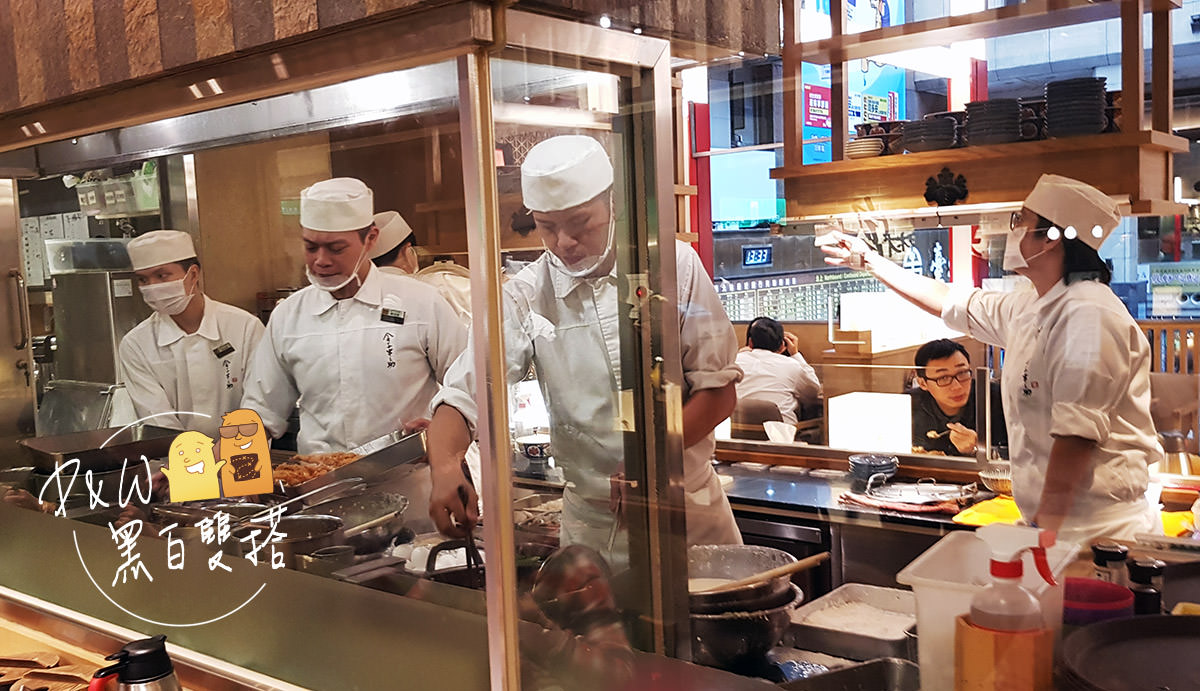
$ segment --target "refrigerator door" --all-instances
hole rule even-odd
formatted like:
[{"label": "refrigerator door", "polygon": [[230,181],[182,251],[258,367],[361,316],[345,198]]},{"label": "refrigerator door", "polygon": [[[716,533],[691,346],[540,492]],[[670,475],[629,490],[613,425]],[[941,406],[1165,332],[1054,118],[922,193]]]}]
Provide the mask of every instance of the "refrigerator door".
[{"label": "refrigerator door", "polygon": [[0,277],[4,280],[0,298],[0,363],[0,448],[12,448],[18,438],[33,435],[34,425],[31,343],[28,304],[20,243],[20,222],[17,201],[17,187],[14,179],[0,179]]},{"label": "refrigerator door", "polygon": [[55,307],[55,326],[57,346],[55,372],[58,379],[108,384],[118,382],[118,346],[122,337],[139,322],[149,316],[149,310],[133,288],[133,273],[96,271],[75,273],[62,273],[54,276],[53,298]]}]

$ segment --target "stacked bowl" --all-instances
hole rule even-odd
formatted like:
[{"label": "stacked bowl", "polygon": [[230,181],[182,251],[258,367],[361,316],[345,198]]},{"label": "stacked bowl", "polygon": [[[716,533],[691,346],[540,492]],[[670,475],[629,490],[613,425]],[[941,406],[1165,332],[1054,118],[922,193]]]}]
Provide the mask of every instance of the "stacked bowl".
[{"label": "stacked bowl", "polygon": [[951,148],[957,144],[957,121],[951,117],[938,117],[934,118],[906,122],[903,127],[903,147],[910,152],[920,152]]},{"label": "stacked bowl", "polygon": [[846,146],[846,158],[851,159],[855,159],[875,157],[881,155],[884,149],[884,143],[881,138],[873,137],[864,137],[849,142]]},{"label": "stacked bowl", "polygon": [[1047,135],[1051,137],[1062,137],[1095,134],[1103,132],[1109,125],[1106,114],[1107,100],[1105,87],[1106,81],[1104,77],[1087,77],[1047,83],[1045,90]]},{"label": "stacked bowl", "polygon": [[875,454],[857,454],[849,456],[849,471],[851,479],[851,490],[858,492],[866,491],[867,484],[871,477],[877,475],[882,475],[889,480],[896,472],[898,468],[898,460],[895,456]]},{"label": "stacked bowl", "polygon": [[993,99],[986,101],[978,101],[967,103],[966,135],[967,145],[986,145],[1013,142],[1021,139],[1021,107],[1017,99]]}]

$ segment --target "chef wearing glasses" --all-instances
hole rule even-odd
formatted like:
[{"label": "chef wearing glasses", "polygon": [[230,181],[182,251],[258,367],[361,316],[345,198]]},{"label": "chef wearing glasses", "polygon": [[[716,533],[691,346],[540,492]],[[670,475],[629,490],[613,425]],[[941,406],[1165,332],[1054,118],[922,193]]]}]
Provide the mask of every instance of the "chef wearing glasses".
[{"label": "chef wearing glasses", "polygon": [[127,246],[139,292],[154,313],[127,333],[118,347],[123,380],[139,417],[154,416],[146,422],[157,426],[204,432],[212,436],[220,424],[222,414],[239,406],[250,358],[265,329],[259,319],[244,310],[209,298],[202,292],[202,272],[190,234],[175,230],[155,230],[133,239]]},{"label": "chef wearing glasses", "polygon": [[[913,357],[916,368],[916,388],[911,392],[912,404],[912,429],[914,450],[960,456],[974,456],[979,443],[983,440],[983,431],[976,426],[976,397],[973,383],[974,373],[971,368],[967,350],[962,344],[948,339],[939,339],[923,344]],[[1007,436],[999,398],[994,396],[992,408],[991,442],[993,447],[1007,446]]]},{"label": "chef wearing glasses", "polygon": [[[605,149],[591,136],[571,135],[550,138],[531,148],[521,167],[523,202],[530,210],[547,251],[504,284],[504,334],[509,382],[521,380],[532,364],[549,411],[551,443],[566,477],[560,537],[563,545],[580,544],[596,549],[616,569],[628,564],[628,533],[622,528],[619,494],[624,442],[618,425],[621,393],[630,386],[621,382],[619,325],[622,311],[614,251],[613,168]],[[683,399],[684,479],[688,544],[741,543],[730,506],[711,464],[715,426],[732,412],[741,371],[736,364],[736,336],[697,254],[688,246],[676,243],[680,347],[685,385]],[[435,401],[428,446],[433,475],[430,515],[442,533],[462,536],[477,519],[475,490],[460,469],[478,415],[474,395],[474,359],[470,347],[454,365]]]},{"label": "chef wearing glasses", "polygon": [[862,239],[839,234],[836,243],[823,248],[831,265],[863,263],[875,276],[924,310],[944,318],[948,326],[1005,350],[1002,378],[1003,405],[1008,424],[1014,495],[1024,521],[1058,532],[1063,540],[1080,541],[1099,536],[1125,538],[1159,529],[1157,509],[1146,500],[1149,465],[1163,458],[1150,415],[1149,343],[1109,286],[1110,271],[1096,251],[1121,219],[1115,202],[1094,187],[1070,178],[1043,174],[1010,224],[1003,267],[1028,278],[1033,287],[1008,293],[956,288],[907,271],[871,250]]},{"label": "chef wearing glasses", "polygon": [[301,191],[300,220],[309,286],[289,296],[272,311],[265,336],[254,358],[241,407],[258,412],[270,436],[277,438],[285,431],[288,417],[298,404],[300,416],[297,450],[303,454],[345,451],[399,429],[422,428],[430,403],[445,372],[466,345],[466,328],[435,290],[409,277],[383,273],[368,259],[379,234],[373,215],[373,193],[363,182],[352,178],[335,178],[317,183]]}]

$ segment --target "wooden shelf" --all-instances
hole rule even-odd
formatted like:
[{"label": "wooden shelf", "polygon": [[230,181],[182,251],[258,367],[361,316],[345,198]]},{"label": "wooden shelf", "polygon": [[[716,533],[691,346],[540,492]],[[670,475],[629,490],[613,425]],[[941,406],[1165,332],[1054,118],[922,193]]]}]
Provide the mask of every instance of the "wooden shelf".
[{"label": "wooden shelf", "polygon": [[967,179],[968,204],[1013,202],[1024,198],[1042,173],[1054,173],[1088,182],[1106,193],[1130,199],[1129,215],[1173,215],[1181,210],[1172,201],[1171,156],[1188,150],[1188,140],[1159,131],[1143,131],[962,148],[773,169],[771,177],[785,180],[789,218],[861,210],[910,209],[928,205],[923,198],[925,180],[946,167]]},{"label": "wooden shelf", "polygon": [[[838,63],[916,48],[947,45],[953,42],[1007,35],[1117,18],[1121,11],[1121,0],[1030,0],[1019,4],[972,13],[914,22],[800,44],[800,58],[805,61],[820,64]],[[1177,0],[1146,0],[1146,11],[1172,10],[1182,6]]]},{"label": "wooden shelf", "polygon": [[1024,158],[1089,150],[1136,146],[1149,149],[1181,153],[1190,150],[1187,138],[1151,130],[1138,132],[1102,134],[1067,138],[1025,141],[983,146],[970,146],[932,151],[818,163],[796,167],[784,167],[771,169],[771,177],[777,179],[816,177],[847,172],[861,173],[894,171],[910,168],[927,168],[932,165],[942,165],[952,167],[957,163],[1016,157]]}]

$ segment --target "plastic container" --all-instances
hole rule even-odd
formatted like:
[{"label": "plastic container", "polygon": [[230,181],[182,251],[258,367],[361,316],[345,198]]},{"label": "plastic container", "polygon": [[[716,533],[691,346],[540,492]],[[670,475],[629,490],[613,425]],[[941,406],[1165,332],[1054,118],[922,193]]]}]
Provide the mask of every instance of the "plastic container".
[{"label": "plastic container", "polygon": [[894,637],[885,637],[875,630],[837,630],[806,624],[805,619],[820,610],[849,603],[862,603],[881,610],[915,617],[916,605],[913,593],[905,590],[853,583],[843,585],[825,595],[815,599],[791,613],[792,624],[785,642],[794,647],[854,660],[870,660],[883,657],[915,659],[916,651],[910,648],[916,639],[915,625]]},{"label": "plastic container", "polygon": [[[897,582],[912,587],[917,599],[918,649],[923,691],[953,691],[956,617],[969,612],[972,599],[990,583],[989,566],[991,551],[984,542],[968,531],[955,531],[944,537],[897,574]],[[1040,600],[1046,627],[1057,633],[1062,629],[1063,587],[1047,585],[1038,574],[1032,555],[1023,556],[1024,572],[1022,584]],[[1051,546],[1047,551],[1049,566],[1056,579],[1075,557],[1077,546],[1073,544]]]},{"label": "plastic container", "polygon": [[1129,617],[1133,614],[1134,597],[1128,588],[1114,583],[1094,579],[1068,578],[1065,583],[1063,613],[1063,624],[1074,626],[1082,626],[1109,619]]}]

